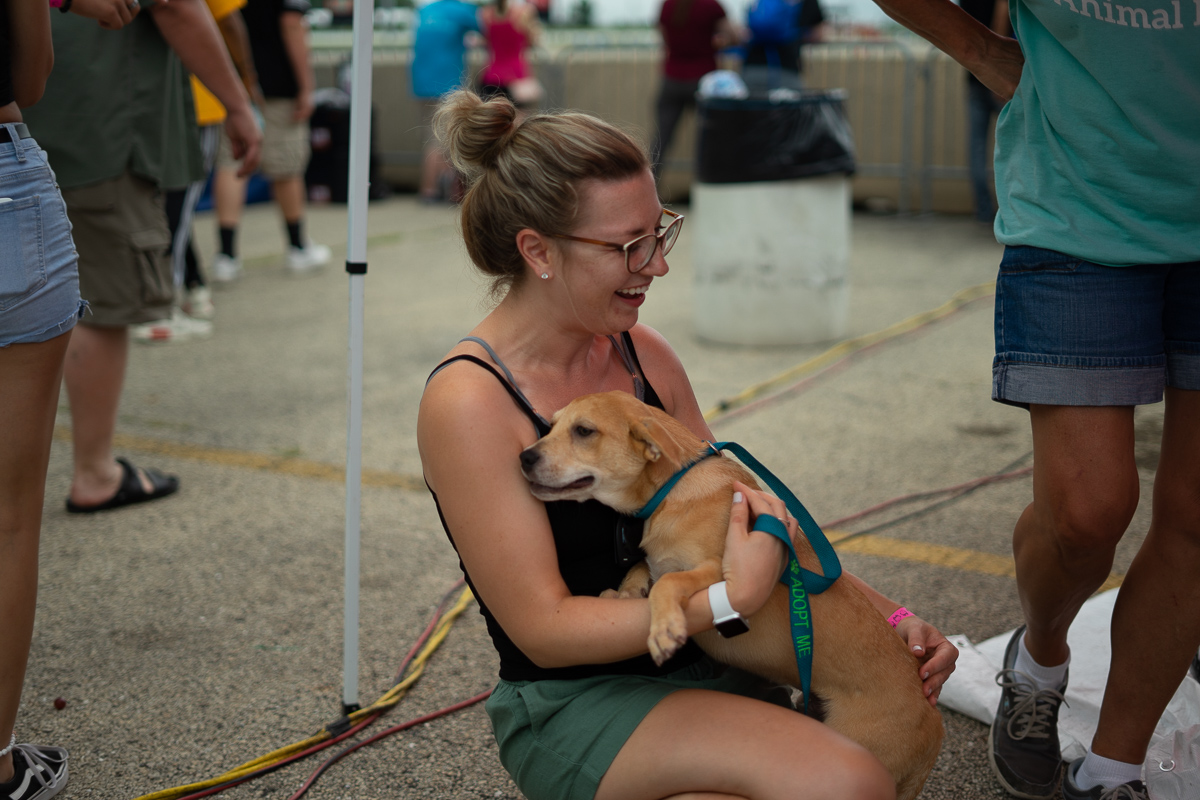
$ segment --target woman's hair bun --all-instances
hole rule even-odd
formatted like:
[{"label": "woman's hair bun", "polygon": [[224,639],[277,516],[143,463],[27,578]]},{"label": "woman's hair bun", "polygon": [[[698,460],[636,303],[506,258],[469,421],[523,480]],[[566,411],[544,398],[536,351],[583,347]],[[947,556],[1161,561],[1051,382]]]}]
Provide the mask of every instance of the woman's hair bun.
[{"label": "woman's hair bun", "polygon": [[444,149],[448,160],[461,174],[470,175],[491,166],[517,128],[516,109],[508,99],[501,96],[485,101],[472,91],[458,89],[443,99],[433,117],[433,131]]}]

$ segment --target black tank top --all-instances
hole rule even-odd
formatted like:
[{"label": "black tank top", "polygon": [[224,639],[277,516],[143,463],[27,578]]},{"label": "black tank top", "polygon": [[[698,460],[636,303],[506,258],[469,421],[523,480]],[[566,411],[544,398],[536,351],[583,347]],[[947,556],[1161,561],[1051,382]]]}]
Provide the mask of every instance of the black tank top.
[{"label": "black tank top", "polygon": [[8,0],[0,0],[0,108],[15,101],[15,93],[13,79],[13,66],[11,62],[12,56]]},{"label": "black tank top", "polygon": [[[558,501],[544,503],[555,542],[560,573],[572,594],[578,596],[598,596],[604,589],[617,588],[630,566],[644,558],[640,545],[642,521],[622,515],[594,500],[584,502]],[[528,681],[552,679],[576,679],[601,675],[664,675],[694,663],[704,656],[692,640],[660,668],[648,654],[613,663],[555,668],[542,668],[533,663],[509,638],[477,593],[470,577],[460,559],[460,568],[475,597],[500,660],[499,678],[508,681]],[[532,407],[524,396],[489,363],[472,355],[459,355],[446,360],[433,373],[456,361],[469,361],[491,372],[504,386],[519,408],[530,418],[540,437],[549,432],[549,425]],[[629,333],[623,333],[622,342],[636,367],[635,378],[641,369]],[[658,408],[664,407],[647,380],[644,384],[644,401]],[[454,541],[435,493],[430,488],[444,529],[453,546]]]}]

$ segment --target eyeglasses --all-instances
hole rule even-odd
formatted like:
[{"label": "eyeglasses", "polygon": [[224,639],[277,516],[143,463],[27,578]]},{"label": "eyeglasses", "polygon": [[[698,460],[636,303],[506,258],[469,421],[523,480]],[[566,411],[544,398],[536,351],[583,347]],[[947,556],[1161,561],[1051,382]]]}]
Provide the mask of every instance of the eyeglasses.
[{"label": "eyeglasses", "polygon": [[660,246],[664,257],[670,251],[678,237],[684,217],[680,214],[663,208],[663,217],[669,220],[659,233],[645,234],[623,245],[605,241],[561,234],[552,234],[553,237],[608,247],[623,252],[627,270],[631,273],[637,273],[644,269],[652,260],[656,249]]}]

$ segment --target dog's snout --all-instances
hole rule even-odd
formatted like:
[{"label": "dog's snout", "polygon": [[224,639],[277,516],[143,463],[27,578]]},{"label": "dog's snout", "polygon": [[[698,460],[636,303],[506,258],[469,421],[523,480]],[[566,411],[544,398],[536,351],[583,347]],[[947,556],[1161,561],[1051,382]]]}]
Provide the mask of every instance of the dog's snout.
[{"label": "dog's snout", "polygon": [[527,472],[535,466],[540,459],[540,454],[535,450],[531,448],[523,451],[520,456],[520,459],[523,471]]}]

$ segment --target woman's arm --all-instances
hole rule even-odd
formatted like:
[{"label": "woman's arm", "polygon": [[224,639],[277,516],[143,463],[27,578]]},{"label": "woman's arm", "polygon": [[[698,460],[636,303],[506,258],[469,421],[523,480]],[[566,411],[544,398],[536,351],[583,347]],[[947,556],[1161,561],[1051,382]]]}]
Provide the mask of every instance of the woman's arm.
[{"label": "woman's arm", "polygon": [[[914,614],[901,620],[896,626],[896,630],[910,647],[918,660],[924,692],[934,706],[943,685],[955,669],[958,650],[937,628]],[[854,583],[886,619],[902,606],[848,572],[843,572],[843,577]]]},{"label": "woman's arm", "polygon": [[887,14],[898,22],[926,39],[960,63],[994,92],[1006,100],[1011,98],[1019,82],[1024,60],[1020,49],[1015,40],[999,35],[974,19],[950,0],[875,0],[876,4]]},{"label": "woman's arm", "polygon": [[11,41],[11,66],[15,98],[18,107],[26,108],[37,103],[41,98],[54,62],[48,3],[44,0],[8,0],[7,6],[9,14]]}]

